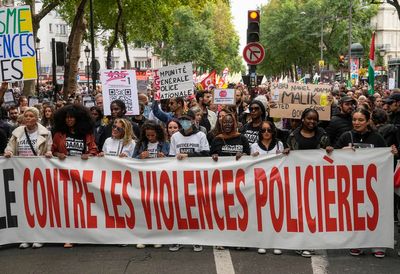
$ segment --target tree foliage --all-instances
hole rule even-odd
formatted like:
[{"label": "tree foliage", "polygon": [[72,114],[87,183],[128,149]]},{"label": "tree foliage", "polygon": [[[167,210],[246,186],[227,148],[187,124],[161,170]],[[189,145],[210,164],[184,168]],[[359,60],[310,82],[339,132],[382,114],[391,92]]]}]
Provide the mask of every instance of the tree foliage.
[{"label": "tree foliage", "polygon": [[[350,1],[346,0],[331,1],[327,0],[272,0],[262,8],[261,25],[261,41],[266,49],[267,55],[260,67],[261,71],[268,75],[275,75],[291,71],[295,68],[301,68],[302,71],[311,73],[313,68],[317,67],[320,54],[321,24],[323,28],[324,59],[326,63],[338,66],[338,56],[348,52],[349,36],[349,19]],[[377,7],[373,5],[367,5],[361,0],[353,0],[352,8],[352,42],[358,42],[363,45],[365,55],[367,57],[371,35],[370,18],[377,13]]]}]

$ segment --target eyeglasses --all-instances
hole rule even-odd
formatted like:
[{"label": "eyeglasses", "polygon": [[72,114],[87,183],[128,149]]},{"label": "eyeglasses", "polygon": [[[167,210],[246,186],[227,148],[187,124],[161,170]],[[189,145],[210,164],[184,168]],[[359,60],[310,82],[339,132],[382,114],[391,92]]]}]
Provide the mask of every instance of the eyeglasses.
[{"label": "eyeglasses", "polygon": [[112,129],[116,130],[121,133],[124,132],[124,128],[116,126],[117,125],[113,125],[112,128]]},{"label": "eyeglasses", "polygon": [[270,128],[262,128],[260,132],[263,133],[267,133],[265,132],[271,133],[274,131]]},{"label": "eyeglasses", "polygon": [[249,111],[251,112],[255,111],[259,111],[261,109],[258,107],[249,107]]}]

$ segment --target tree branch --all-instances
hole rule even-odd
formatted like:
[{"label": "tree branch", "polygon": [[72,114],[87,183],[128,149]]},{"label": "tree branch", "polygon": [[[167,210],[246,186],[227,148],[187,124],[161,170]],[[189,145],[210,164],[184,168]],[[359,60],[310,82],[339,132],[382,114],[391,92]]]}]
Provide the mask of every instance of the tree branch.
[{"label": "tree branch", "polygon": [[47,6],[43,7],[39,13],[35,15],[37,21],[40,22],[43,17],[44,17],[56,7],[60,4],[61,0],[56,0],[54,1],[49,3]]}]

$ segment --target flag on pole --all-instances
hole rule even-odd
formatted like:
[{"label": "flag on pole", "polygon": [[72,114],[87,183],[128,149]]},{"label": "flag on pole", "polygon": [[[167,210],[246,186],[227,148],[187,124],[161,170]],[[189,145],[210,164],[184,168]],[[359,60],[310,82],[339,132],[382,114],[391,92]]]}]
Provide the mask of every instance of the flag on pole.
[{"label": "flag on pole", "polygon": [[207,77],[202,80],[200,84],[203,90],[207,90],[211,85],[215,86],[216,84],[216,72],[214,69]]},{"label": "flag on pole", "polygon": [[371,41],[369,59],[368,78],[368,91],[369,95],[373,95],[374,93],[374,80],[375,74],[374,70],[375,64],[374,60],[375,58],[375,32],[373,32]]}]

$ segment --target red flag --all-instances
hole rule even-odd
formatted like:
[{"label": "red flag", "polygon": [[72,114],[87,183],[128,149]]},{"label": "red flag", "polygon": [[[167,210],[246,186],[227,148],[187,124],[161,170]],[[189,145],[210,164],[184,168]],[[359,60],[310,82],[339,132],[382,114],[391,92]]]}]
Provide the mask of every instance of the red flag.
[{"label": "red flag", "polygon": [[207,77],[202,80],[200,84],[204,90],[208,89],[209,86],[214,85],[215,87],[216,83],[216,72],[214,69]]}]

